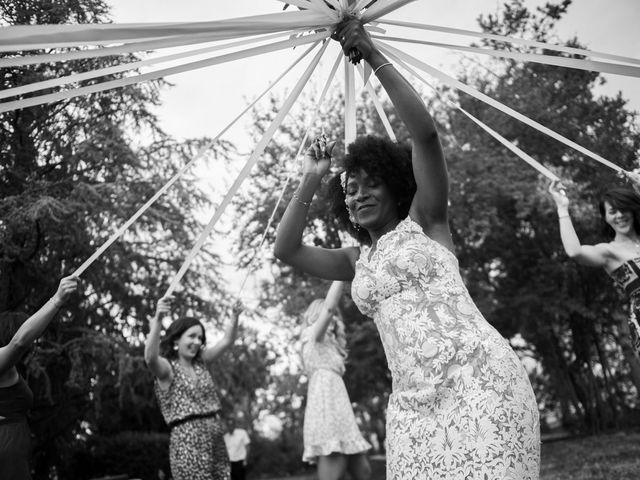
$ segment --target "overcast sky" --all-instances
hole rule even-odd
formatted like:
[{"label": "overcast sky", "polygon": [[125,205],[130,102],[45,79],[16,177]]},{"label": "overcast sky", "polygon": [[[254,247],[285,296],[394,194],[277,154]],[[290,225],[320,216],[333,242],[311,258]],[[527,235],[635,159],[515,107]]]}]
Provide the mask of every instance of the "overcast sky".
[{"label": "overcast sky", "polygon": [[[289,50],[166,77],[175,86],[162,92],[163,105],[157,112],[166,131],[180,139],[205,135],[213,136],[226,126],[236,114],[286,68],[294,57]],[[637,32],[640,21],[640,0],[575,0],[568,13],[557,26],[558,39],[564,40],[575,36],[590,49],[640,58],[640,40]],[[136,0],[107,0],[112,6],[112,17],[115,22],[198,21],[226,19],[281,11],[283,3],[275,0]],[[477,19],[480,14],[495,13],[503,2],[494,0],[417,0],[389,14],[388,18],[477,30]],[[608,84],[597,91],[612,95],[621,90],[634,110],[640,111],[640,79],[607,75]],[[459,67],[459,55],[443,49],[419,47],[428,57],[423,59],[441,67],[447,72],[454,74]],[[229,139],[236,140],[243,137],[240,130],[247,128],[248,120],[244,123],[240,122],[238,129],[229,132]],[[453,43],[469,43],[464,37],[446,37]],[[533,8],[545,2],[536,0],[525,0],[526,5]],[[397,32],[401,35],[405,30],[393,30],[390,26],[389,33]],[[294,71],[289,86],[297,77]]]},{"label": "overcast sky", "polygon": [[[180,139],[202,136],[214,136],[232,120],[243,108],[290,64],[295,56],[289,50],[167,77],[174,86],[162,91],[162,105],[157,111],[162,127],[170,134]],[[558,40],[563,41],[575,36],[590,49],[640,58],[640,43],[637,32],[640,21],[640,0],[575,0],[568,13],[557,26]],[[140,0],[107,0],[112,6],[112,20],[118,23],[139,22],[194,21],[215,20],[278,12],[282,10],[282,3],[275,0]],[[418,0],[388,15],[388,18],[467,29],[478,31],[477,20],[479,15],[497,12],[503,2],[494,0]],[[607,75],[608,84],[598,90],[610,96],[621,90],[633,109],[640,111],[640,79]],[[460,54],[434,48],[419,47],[422,60],[440,67],[446,72],[455,75],[460,69]],[[201,181],[208,182],[213,192],[212,200],[223,195],[235,173],[227,171],[221,180],[221,169],[204,165],[197,170],[209,172],[216,171],[215,175],[201,175]],[[248,118],[224,137],[236,142],[241,151],[250,152],[253,145],[243,141],[252,119]],[[228,278],[231,290],[236,289],[244,274],[230,267]],[[464,37],[441,37],[451,43],[468,44],[469,40]],[[297,71],[292,72],[291,79],[283,84],[279,91],[295,82],[304,65]],[[215,245],[222,242],[225,250],[230,250],[221,235],[213,235],[210,241]],[[534,8],[545,2],[537,0],[525,0],[525,5]],[[388,33],[404,37],[406,30],[394,30],[390,26]],[[254,288],[251,280],[243,296],[250,295]],[[334,58],[333,54],[322,69],[328,70]],[[430,33],[429,39],[439,38]],[[403,47],[411,52],[411,47]],[[482,62],[487,57],[479,57]]]}]

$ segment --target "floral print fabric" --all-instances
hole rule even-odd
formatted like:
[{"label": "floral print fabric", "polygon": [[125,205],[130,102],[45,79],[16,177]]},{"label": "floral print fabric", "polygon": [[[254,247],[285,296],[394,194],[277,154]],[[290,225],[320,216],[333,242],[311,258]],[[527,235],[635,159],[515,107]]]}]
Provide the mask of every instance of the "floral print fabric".
[{"label": "floral print fabric", "polygon": [[624,290],[631,300],[630,309],[630,315],[628,321],[632,346],[637,355],[640,356],[640,326],[639,322],[640,316],[640,257],[629,260],[609,274],[614,281],[620,288]]},{"label": "floral print fabric", "polygon": [[333,453],[354,454],[365,452],[371,448],[370,444],[363,438],[358,427],[342,377],[344,370],[344,361],[333,341],[325,335],[323,341],[315,341],[311,336],[311,331],[308,327],[301,335],[303,364],[309,380],[303,428],[303,438],[304,442],[303,461],[315,463],[318,456],[329,455]]},{"label": "floral print fabric", "polygon": [[366,247],[362,249],[352,287],[352,297],[362,312],[373,318],[379,330],[394,384],[387,411],[387,480],[445,480],[496,479],[533,480],[539,478],[539,418],[536,400],[525,370],[508,343],[483,317],[473,302],[461,278],[457,260],[453,253],[427,236],[418,224],[408,218],[380,239],[375,253]]},{"label": "floral print fabric", "polygon": [[[162,390],[156,380],[155,391],[165,421],[170,425],[183,420],[171,429],[169,446],[171,474],[174,480],[230,480],[230,463],[223,436],[227,429],[217,413],[220,409],[220,402],[215,384],[209,371],[201,361],[194,362],[195,378],[191,378],[182,368],[177,360],[170,361],[173,372],[173,380],[168,390]],[[211,415],[204,418],[191,418],[195,415]]]}]

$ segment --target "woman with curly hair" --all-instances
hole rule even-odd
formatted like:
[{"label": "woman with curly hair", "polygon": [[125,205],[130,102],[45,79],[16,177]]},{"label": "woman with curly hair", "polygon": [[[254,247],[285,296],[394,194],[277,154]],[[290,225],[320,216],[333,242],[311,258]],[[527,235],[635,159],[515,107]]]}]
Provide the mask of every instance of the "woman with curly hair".
[{"label": "woman with curly hair", "polygon": [[394,382],[387,410],[387,480],[404,480],[408,478],[436,480],[505,479],[533,480],[539,478],[539,419],[536,399],[524,367],[506,340],[484,319],[462,282],[447,219],[448,181],[446,164],[434,122],[419,95],[374,44],[359,20],[350,20],[338,26],[336,34],[346,55],[356,48],[379,79],[411,136],[412,150],[376,138],[363,138],[350,145],[344,163],[344,172],[333,184],[338,212],[365,245],[328,250],[301,243],[310,201],[330,168],[332,147],[318,138],[305,154],[302,179],[279,225],[274,254],[286,263],[319,277],[335,280],[352,280],[352,298],[362,312],[372,317],[378,328]]},{"label": "woman with curly hair", "polygon": [[62,306],[77,289],[78,281],[77,277],[71,276],[62,279],[54,296],[34,314],[30,316],[19,312],[0,312],[0,479],[23,480],[31,479],[29,460],[31,449],[30,431],[27,422],[27,414],[33,403],[33,393],[16,368],[20,361],[33,344],[44,332],[46,328]]},{"label": "woman with curly hair", "polygon": [[339,480],[348,469],[354,480],[365,480],[370,478],[371,471],[365,452],[372,447],[361,435],[342,377],[345,371],[346,341],[343,324],[338,315],[338,305],[343,289],[343,282],[333,282],[325,299],[316,299],[308,307],[303,316],[303,330],[301,334],[301,354],[305,371],[309,379],[303,429],[304,452],[303,461],[318,464],[318,480]]},{"label": "woman with curly hair", "polygon": [[174,480],[228,480],[230,476],[230,464],[224,440],[225,425],[220,415],[221,405],[213,378],[214,361],[233,344],[237,332],[238,318],[243,306],[238,302],[233,306],[231,319],[221,340],[210,346],[206,345],[205,329],[200,321],[191,317],[184,317],[172,322],[160,342],[161,319],[170,313],[173,298],[169,296],[159,299],[155,314],[150,323],[150,329],[145,345],[145,362],[156,378],[155,390],[163,416],[170,429],[170,461],[171,473]]},{"label": "woman with curly hair", "polygon": [[640,356],[640,201],[640,197],[632,188],[612,187],[604,193],[599,203],[599,210],[604,234],[608,241],[594,245],[582,245],[575,231],[569,212],[569,199],[560,183],[554,182],[549,189],[557,207],[561,238],[565,251],[569,257],[583,265],[594,267],[602,267],[613,280],[630,298],[630,316],[628,320],[632,347],[636,354]]}]

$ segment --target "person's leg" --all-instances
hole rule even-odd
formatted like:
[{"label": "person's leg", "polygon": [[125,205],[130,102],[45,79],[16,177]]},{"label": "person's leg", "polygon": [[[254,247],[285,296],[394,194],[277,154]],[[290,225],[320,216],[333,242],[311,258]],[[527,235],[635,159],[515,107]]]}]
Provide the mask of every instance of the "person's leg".
[{"label": "person's leg", "polygon": [[349,473],[354,480],[369,480],[371,477],[371,467],[367,455],[363,453],[347,456],[347,468]]},{"label": "person's leg", "polygon": [[347,464],[347,460],[345,456],[341,454],[330,454],[332,455],[318,457],[318,476],[319,480],[339,480],[345,473]]},{"label": "person's leg", "polygon": [[235,462],[231,462],[231,480],[245,480],[245,469],[243,461],[239,461]]}]

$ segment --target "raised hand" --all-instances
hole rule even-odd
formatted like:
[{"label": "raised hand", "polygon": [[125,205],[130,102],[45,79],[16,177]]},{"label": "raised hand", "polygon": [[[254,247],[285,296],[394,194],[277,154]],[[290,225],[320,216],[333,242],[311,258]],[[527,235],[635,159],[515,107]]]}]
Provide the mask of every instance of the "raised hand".
[{"label": "raised hand", "polygon": [[67,302],[71,295],[77,290],[78,286],[78,277],[74,276],[69,276],[62,279],[55,294],[53,298],[56,305],[59,306]]},{"label": "raised hand", "polygon": [[157,305],[156,310],[156,314],[155,314],[157,318],[167,315],[171,312],[172,304],[174,300],[174,295],[168,295],[170,296],[165,296],[159,299]]},{"label": "raised hand", "polygon": [[[372,54],[376,49],[369,34],[365,29],[361,21],[357,19],[352,19],[338,25],[336,32],[335,37],[341,44],[344,54],[348,56],[354,65],[359,62],[360,57],[369,63]],[[354,50],[358,55],[354,54]]]},{"label": "raised hand", "polygon": [[569,199],[566,194],[565,188],[560,181],[553,181],[549,187],[549,192],[551,193],[552,197],[556,204],[557,208],[567,208],[569,205]]},{"label": "raised hand", "polygon": [[236,317],[240,315],[245,309],[245,307],[241,300],[237,299],[234,303],[231,308],[232,312],[232,314]]},{"label": "raised hand", "polygon": [[630,171],[624,171],[620,174],[629,180],[633,189],[637,192],[636,193],[640,194],[640,174],[636,172]]},{"label": "raised hand", "polygon": [[327,142],[326,136],[322,135],[314,140],[309,148],[306,150],[303,162],[303,169],[304,173],[313,173],[322,177],[329,171],[331,160],[332,151],[335,146],[336,142]]}]

